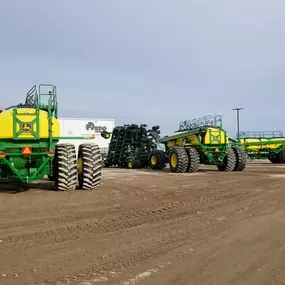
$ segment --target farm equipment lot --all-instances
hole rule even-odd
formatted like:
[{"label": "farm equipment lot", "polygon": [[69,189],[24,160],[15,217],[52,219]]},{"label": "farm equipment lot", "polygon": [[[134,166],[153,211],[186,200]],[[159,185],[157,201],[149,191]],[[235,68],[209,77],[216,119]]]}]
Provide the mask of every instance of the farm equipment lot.
[{"label": "farm equipment lot", "polygon": [[0,187],[0,285],[23,284],[68,284],[85,285],[102,284],[131,285],[135,284],[160,285],[217,284],[221,285],[236,284],[258,285],[263,284],[285,284],[285,221],[284,216],[285,194],[285,166],[259,162],[249,163],[243,172],[219,172],[215,166],[201,166],[198,173],[170,173],[168,168],[162,171],[145,170],[103,169],[101,187],[94,190],[63,192],[51,191],[53,183],[34,184],[30,190],[17,193],[10,192],[14,189],[2,183]]}]

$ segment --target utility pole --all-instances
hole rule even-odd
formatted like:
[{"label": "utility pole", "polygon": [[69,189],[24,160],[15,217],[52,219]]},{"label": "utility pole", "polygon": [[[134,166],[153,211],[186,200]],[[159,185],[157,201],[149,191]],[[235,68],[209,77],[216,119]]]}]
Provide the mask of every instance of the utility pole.
[{"label": "utility pole", "polygon": [[235,109],[231,109],[237,112],[237,139],[239,139],[240,131],[240,122],[239,115],[239,111],[245,109],[243,108],[233,108]]}]

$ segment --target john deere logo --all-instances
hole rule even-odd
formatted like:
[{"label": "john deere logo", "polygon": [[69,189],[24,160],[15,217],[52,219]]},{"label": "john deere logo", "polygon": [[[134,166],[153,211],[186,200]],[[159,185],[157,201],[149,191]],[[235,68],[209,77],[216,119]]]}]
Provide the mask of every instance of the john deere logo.
[{"label": "john deere logo", "polygon": [[30,132],[32,129],[32,124],[28,123],[22,123],[21,128],[23,132]]}]

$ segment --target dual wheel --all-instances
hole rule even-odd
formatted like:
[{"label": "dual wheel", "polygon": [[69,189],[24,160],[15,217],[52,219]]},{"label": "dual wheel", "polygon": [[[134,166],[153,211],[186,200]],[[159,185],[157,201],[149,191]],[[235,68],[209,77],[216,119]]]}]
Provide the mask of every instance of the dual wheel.
[{"label": "dual wheel", "polygon": [[148,163],[147,160],[143,159],[139,159],[132,157],[128,157],[126,160],[126,167],[129,169],[139,169],[143,168],[148,167]]},{"label": "dual wheel", "polygon": [[75,190],[78,183],[80,189],[93,189],[99,186],[101,182],[101,178],[102,160],[100,151],[98,145],[94,144],[82,144],[79,146],[77,158],[76,155],[76,150],[74,145],[66,143],[64,144],[57,144],[55,148],[55,154],[53,166],[55,186],[56,190],[62,191]]},{"label": "dual wheel", "polygon": [[245,169],[247,160],[246,153],[242,148],[238,146],[233,146],[235,147],[228,147],[226,155],[223,160],[217,164],[217,166],[220,171],[227,171],[225,172],[233,171],[242,171]]},{"label": "dual wheel", "polygon": [[[164,152],[160,150],[155,150],[150,154],[149,164],[152,169],[160,170],[164,168],[167,160],[168,160],[170,168],[172,172],[180,173],[189,172],[197,172],[199,168],[200,164],[200,156],[199,152],[196,148],[190,147],[182,147],[176,146],[171,148],[168,159],[166,156]],[[223,160],[216,165],[220,171],[243,171],[246,166],[246,153],[241,147],[235,146],[227,149],[227,152]]]},{"label": "dual wheel", "polygon": [[197,172],[199,168],[200,163],[200,159],[199,152],[195,148],[189,147],[173,147],[170,151],[169,156],[166,155],[164,151],[160,150],[153,150],[150,155],[149,160],[149,165],[152,169],[157,170],[161,170],[165,168],[167,162],[169,162],[170,168],[172,172],[180,173],[187,172]]},{"label": "dual wheel", "polygon": [[170,149],[169,158],[169,165],[172,172],[180,173],[189,172],[197,172],[199,168],[200,164],[200,157],[199,153],[197,149],[192,147],[174,147]]},{"label": "dual wheel", "polygon": [[128,157],[126,161],[126,165],[128,169],[142,168],[140,167],[142,166],[140,161],[135,159],[134,157]]}]

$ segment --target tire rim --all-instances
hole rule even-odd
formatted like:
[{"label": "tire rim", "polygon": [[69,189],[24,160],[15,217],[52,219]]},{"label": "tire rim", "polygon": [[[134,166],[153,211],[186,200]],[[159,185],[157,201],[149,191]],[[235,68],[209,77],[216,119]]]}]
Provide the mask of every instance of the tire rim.
[{"label": "tire rim", "polygon": [[77,165],[78,171],[79,178],[80,177],[82,177],[83,173],[83,160],[81,156],[80,158],[79,156]]},{"label": "tire rim", "polygon": [[177,156],[174,152],[171,156],[171,163],[172,167],[176,167],[177,165]]},{"label": "tire rim", "polygon": [[157,164],[157,160],[156,156],[152,156],[151,159],[151,163],[152,165],[156,165]]}]

